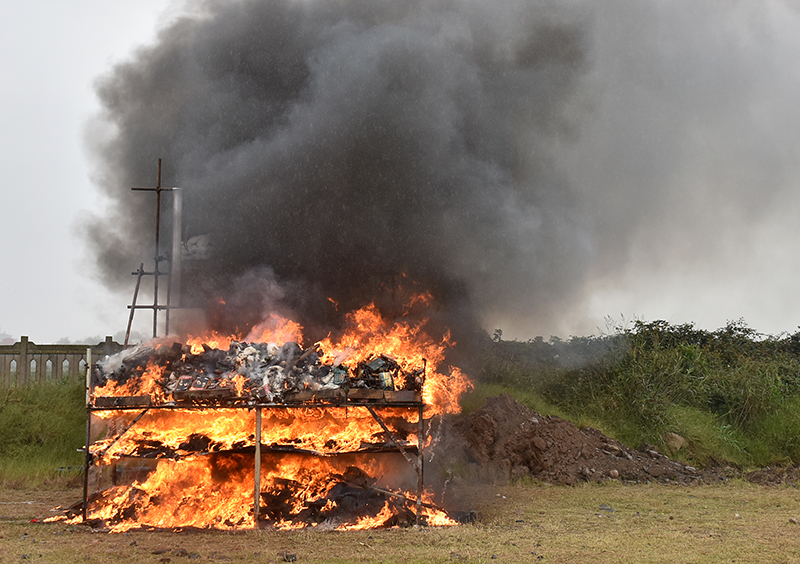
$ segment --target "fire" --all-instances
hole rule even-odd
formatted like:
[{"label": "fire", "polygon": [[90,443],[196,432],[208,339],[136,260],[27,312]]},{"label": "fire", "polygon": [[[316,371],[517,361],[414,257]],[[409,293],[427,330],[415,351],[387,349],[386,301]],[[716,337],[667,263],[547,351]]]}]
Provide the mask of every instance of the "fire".
[{"label": "fire", "polygon": [[359,518],[355,524],[342,526],[340,530],[360,530],[380,527],[394,516],[394,513],[388,500],[387,500],[378,515],[372,517],[366,516]]},{"label": "fire", "polygon": [[[431,407],[427,414],[460,413],[459,397],[473,386],[468,378],[456,367],[450,367],[446,373],[437,371],[443,361],[446,349],[453,346],[448,332],[438,343],[424,332],[425,320],[415,323],[402,321],[392,324],[384,319],[373,303],[346,316],[347,327],[342,336],[334,343],[330,336],[317,344],[323,353],[322,361],[337,364],[356,364],[384,354],[395,358],[403,369],[408,372],[421,368],[425,369],[426,377],[423,389],[423,402]],[[430,297],[423,293],[411,299],[411,305],[420,302],[427,303]],[[409,382],[400,381],[397,388],[403,388]]]},{"label": "fire", "polygon": [[[425,422],[419,421],[418,404],[427,417],[460,411],[458,399],[472,384],[458,368],[444,366],[446,349],[453,346],[448,332],[437,340],[426,333],[427,320],[411,321],[407,314],[394,323],[384,319],[373,303],[345,316],[346,326],[336,339],[331,335],[304,351],[301,325],[273,314],[251,329],[245,338],[216,334],[189,338],[186,344],[144,346],[116,363],[107,383],[94,389],[94,400],[102,396],[150,398],[141,410],[93,410],[94,432],[107,437],[94,441],[89,452],[99,464],[113,467],[114,486],[101,492],[89,507],[89,518],[99,520],[115,532],[135,527],[179,528],[184,527],[237,528],[254,527],[254,448],[262,448],[259,521],[280,529],[322,526],[342,530],[400,525],[416,520],[417,496],[421,496],[423,522],[434,526],[455,524],[445,513],[431,505],[429,492],[409,493],[409,484],[394,484],[399,469],[378,459],[399,459],[404,471],[416,474],[417,467],[410,463],[431,439],[418,444]],[[129,483],[119,483],[130,460],[155,459],[153,469]],[[430,304],[431,295],[421,294],[410,299],[409,307]],[[257,438],[254,406],[260,406],[261,436]],[[334,399],[330,404],[314,404],[316,396]],[[343,398],[362,398],[352,405]]]},{"label": "fire", "polygon": [[[267,318],[252,328],[243,340],[247,342],[268,343],[268,342],[283,343],[292,341],[302,344],[302,333],[303,327],[298,323],[271,313]],[[226,336],[212,330],[208,336],[188,336],[187,343],[191,348],[191,354],[199,354],[206,350],[204,346],[217,349],[228,349],[232,342],[242,340],[242,334],[235,334]]]},{"label": "fire", "polygon": [[[346,315],[346,328],[336,341],[330,336],[315,344],[321,365],[340,366],[355,370],[359,364],[383,357],[397,364],[401,370],[398,378],[390,384],[397,390],[414,389],[415,383],[408,381],[408,374],[418,374],[423,377],[421,392],[428,416],[445,413],[456,413],[460,411],[459,398],[473,386],[458,367],[440,368],[444,360],[446,350],[454,345],[448,332],[437,340],[425,333],[426,319],[418,322],[400,321],[391,323],[383,318],[375,305],[371,304]],[[150,363],[139,379],[129,379],[122,387],[112,380],[95,391],[96,396],[150,395],[155,403],[165,403],[168,393],[157,384],[164,379],[164,367]],[[302,326],[295,322],[273,314],[250,330],[244,343],[269,343],[275,348],[284,343],[303,343]],[[187,340],[190,354],[199,355],[208,350],[226,350],[241,339],[240,335],[224,336],[213,330],[209,335],[201,337],[190,336]],[[235,388],[237,397],[243,397],[245,382],[232,371],[224,384]],[[410,299],[409,307],[420,303],[427,304],[431,296],[421,294]]]},{"label": "fire", "polygon": [[156,365],[152,362],[148,362],[147,366],[138,379],[130,379],[122,385],[110,380],[102,390],[104,395],[113,396],[127,396],[146,395],[151,397],[155,402],[160,403],[166,400],[166,395],[159,383],[163,376],[164,368]]},{"label": "fire", "polygon": [[303,341],[302,334],[303,327],[299,324],[295,322],[281,317],[275,314],[271,314],[268,318],[263,321],[252,328],[244,341],[264,343],[272,342],[277,343],[296,342],[301,345]]},{"label": "fire", "polygon": [[204,350],[204,345],[210,348],[223,349],[230,347],[231,342],[236,339],[236,335],[224,336],[215,331],[211,331],[210,335],[204,336],[196,336],[189,335],[186,341],[187,345],[189,345],[192,354],[201,354]]},{"label": "fire", "polygon": [[[117,441],[112,444],[113,438],[97,441],[92,446],[93,454],[101,454],[110,461],[135,451],[141,452],[141,444],[155,445],[164,453],[176,456],[186,455],[193,437],[202,437],[204,451],[221,451],[254,444],[255,422],[253,414],[247,410],[218,408],[203,410],[161,410],[148,412]],[[310,407],[265,410],[263,419],[262,442],[268,448],[285,449],[289,448],[328,455],[344,452],[354,452],[382,441],[384,432],[364,407],[334,408],[325,409]],[[131,412],[124,415],[111,411],[99,411],[95,414],[115,426],[111,431],[125,429],[137,414]],[[396,436],[402,437],[406,446],[415,447],[417,442],[415,422],[409,421],[409,428],[395,428]],[[402,422],[392,418],[393,413],[386,411],[381,415],[394,426],[399,427]]]},{"label": "fire", "polygon": [[[90,519],[103,521],[111,532],[123,532],[136,527],[148,527],[172,529],[189,527],[227,529],[254,527],[252,456],[235,453],[219,453],[176,460],[162,459],[145,480],[135,481],[129,486],[117,486],[104,491],[91,505]],[[394,526],[413,522],[416,500],[408,496],[373,487],[374,479],[361,469],[365,467],[372,473],[379,474],[386,471],[378,461],[360,461],[360,468],[347,465],[352,461],[296,455],[267,455],[264,460],[260,489],[259,514],[268,519],[274,528],[286,530],[310,527],[349,530]],[[449,526],[457,523],[425,500],[423,510],[424,521],[431,526]]]},{"label": "fire", "polygon": [[251,511],[253,470],[243,465],[244,455],[223,460],[209,457],[197,456],[178,461],[166,459],[159,460],[157,468],[144,482],[135,482],[130,486],[118,486],[103,492],[100,500],[92,506],[91,518],[107,522],[110,530],[114,532],[123,532],[135,527],[152,527],[165,528],[192,527],[228,529],[252,525]]}]

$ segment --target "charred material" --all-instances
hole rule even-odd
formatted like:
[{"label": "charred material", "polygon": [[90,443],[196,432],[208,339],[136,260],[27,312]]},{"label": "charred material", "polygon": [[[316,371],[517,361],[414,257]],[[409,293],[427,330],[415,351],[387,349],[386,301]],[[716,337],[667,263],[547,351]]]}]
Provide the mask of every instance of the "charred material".
[{"label": "charred material", "polygon": [[[217,404],[242,402],[259,403],[345,402],[348,398],[363,401],[419,402],[425,378],[426,364],[406,371],[397,360],[388,354],[382,354],[354,363],[324,361],[314,345],[304,351],[297,343],[289,342],[279,346],[273,343],[252,343],[232,341],[227,351],[203,345],[202,352],[193,353],[191,347],[178,343],[168,346],[139,346],[110,357],[94,367],[93,382],[97,389],[96,407],[117,407],[127,405],[150,405],[136,384],[146,377],[154,381],[155,389],[150,388],[150,395],[163,401]],[[117,396],[138,397],[142,400],[122,400]]]}]

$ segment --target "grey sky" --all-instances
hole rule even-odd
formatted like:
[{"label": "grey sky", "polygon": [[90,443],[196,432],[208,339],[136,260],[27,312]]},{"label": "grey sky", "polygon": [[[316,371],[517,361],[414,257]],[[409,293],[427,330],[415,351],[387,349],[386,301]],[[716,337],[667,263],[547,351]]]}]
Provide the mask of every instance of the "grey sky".
[{"label": "grey sky", "polygon": [[2,55],[0,62],[0,171],[3,179],[0,230],[3,252],[3,265],[0,269],[0,331],[16,337],[28,335],[36,342],[53,342],[62,338],[78,339],[115,333],[125,328],[128,297],[112,295],[98,284],[85,254],[85,242],[78,237],[75,229],[85,211],[99,208],[102,204],[90,180],[83,138],[87,120],[98,108],[93,86],[96,77],[130,54],[135,47],[153,39],[157,23],[170,18],[169,2],[162,0],[106,2],[100,0],[52,1],[43,0],[21,1],[0,1],[0,43]]},{"label": "grey sky", "polygon": [[[566,2],[587,32],[586,66],[577,95],[566,101],[564,129],[542,140],[551,162],[572,188],[571,220],[582,218],[564,265],[553,255],[542,268],[553,268],[554,276],[538,275],[551,290],[554,307],[535,318],[525,300],[548,300],[548,293],[511,286],[502,290],[520,301],[518,309],[486,300],[479,314],[485,329],[503,328],[509,337],[588,335],[604,327],[604,316],[690,322],[713,329],[742,316],[756,330],[769,333],[796,330],[800,316],[795,296],[800,267],[795,245],[800,236],[800,169],[800,13],[795,2],[608,2],[583,14],[580,2]],[[0,230],[5,259],[0,270],[0,332],[44,342],[115,334],[124,329],[132,289],[114,294],[103,287],[76,227],[87,214],[101,215],[109,206],[92,183],[84,141],[88,120],[100,109],[92,84],[141,45],[155,41],[155,30],[178,12],[166,1],[116,3],[36,1],[2,3],[2,137],[0,168],[4,181]],[[128,265],[131,271],[151,256],[148,252]],[[155,163],[141,176],[154,177]]]}]

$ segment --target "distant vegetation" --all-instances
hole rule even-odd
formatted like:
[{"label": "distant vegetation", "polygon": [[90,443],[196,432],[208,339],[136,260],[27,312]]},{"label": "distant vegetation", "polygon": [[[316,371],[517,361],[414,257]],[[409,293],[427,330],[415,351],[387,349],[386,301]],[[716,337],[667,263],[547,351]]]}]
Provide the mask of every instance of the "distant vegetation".
[{"label": "distant vegetation", "polygon": [[[592,426],[634,448],[645,442],[652,444],[671,456],[701,466],[713,464],[747,467],[800,463],[800,333],[771,336],[762,336],[739,320],[713,332],[697,329],[691,324],[675,325],[657,321],[633,323],[631,328],[618,328],[601,337],[573,337],[567,340],[537,338],[524,342],[503,340],[499,331],[485,341],[475,372],[476,390],[462,401],[467,411],[480,407],[485,397],[507,392],[539,413],[560,416],[582,426]],[[80,470],[85,430],[82,381],[66,380],[13,388],[0,388],[0,486],[64,483],[65,476],[74,481]],[[666,433],[676,433],[686,441],[679,449],[670,449],[665,440]]]},{"label": "distant vegetation", "polygon": [[[600,337],[520,341],[504,341],[499,331],[485,347],[475,396],[464,403],[467,409],[475,407],[482,397],[506,390],[535,410],[568,418],[580,425],[596,427],[633,448],[647,441],[671,455],[700,465],[719,464],[747,467],[800,462],[800,333],[775,336],[760,335],[740,320],[712,332],[695,328],[693,324],[673,325],[663,321],[633,323],[632,328],[620,328]],[[680,449],[670,450],[664,442],[666,433],[676,433],[686,440]]]}]

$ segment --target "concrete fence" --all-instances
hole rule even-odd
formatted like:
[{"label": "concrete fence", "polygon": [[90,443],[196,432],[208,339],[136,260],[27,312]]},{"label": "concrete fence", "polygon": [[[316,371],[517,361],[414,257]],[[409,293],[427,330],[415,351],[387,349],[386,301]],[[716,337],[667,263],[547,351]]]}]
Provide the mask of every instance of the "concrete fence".
[{"label": "concrete fence", "polygon": [[39,381],[56,380],[65,377],[84,378],[87,364],[87,350],[91,348],[91,361],[95,362],[107,355],[112,355],[121,351],[123,346],[113,341],[111,336],[107,336],[104,342],[94,345],[38,345],[28,340],[28,336],[21,336],[19,342],[12,345],[0,345],[0,386],[17,386]]}]

